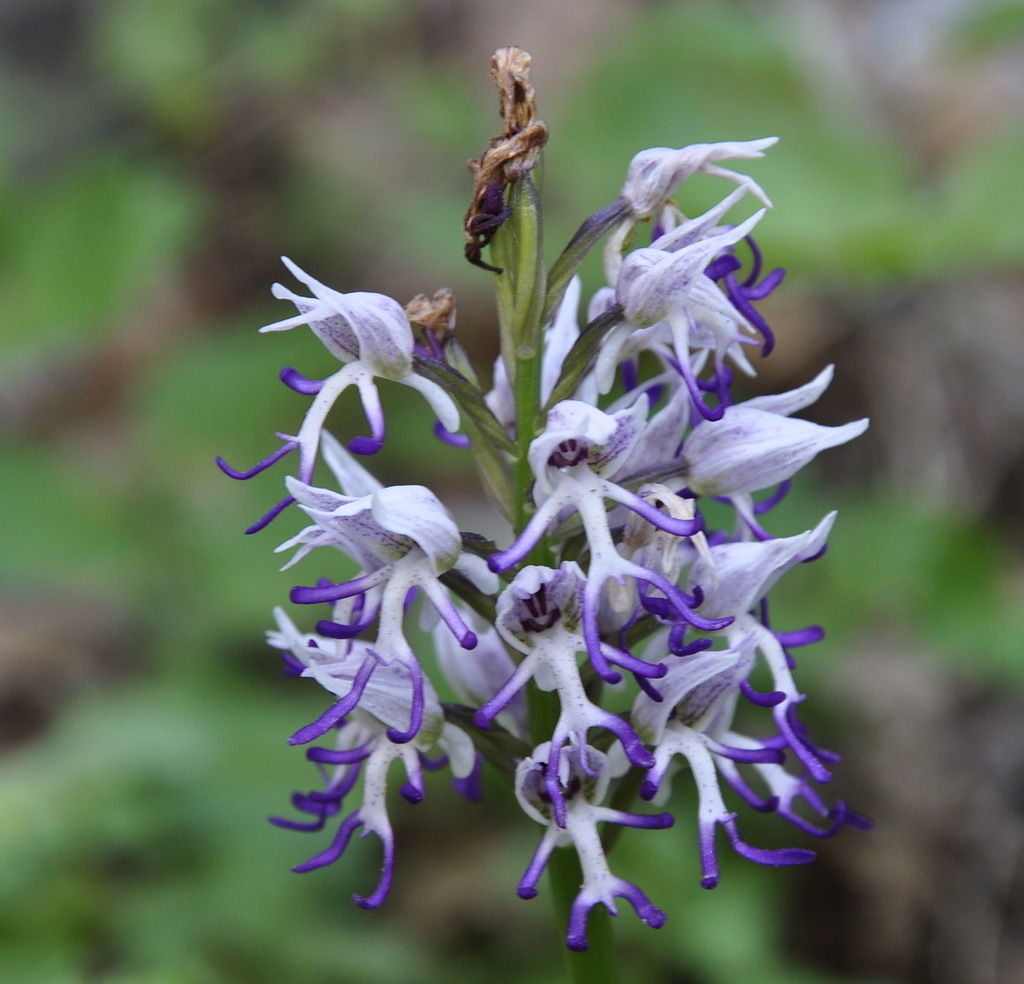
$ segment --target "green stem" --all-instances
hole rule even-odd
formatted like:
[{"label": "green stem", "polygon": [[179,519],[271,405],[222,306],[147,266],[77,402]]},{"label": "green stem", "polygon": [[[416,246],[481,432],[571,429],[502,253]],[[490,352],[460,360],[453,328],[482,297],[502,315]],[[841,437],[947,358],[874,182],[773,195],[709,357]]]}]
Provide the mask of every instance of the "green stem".
[{"label": "green stem", "polygon": [[516,409],[516,437],[519,450],[516,464],[517,510],[517,527],[521,530],[532,512],[529,490],[533,477],[527,454],[529,446],[535,437],[540,406],[542,355],[542,327],[539,321],[545,289],[546,273],[543,265],[541,216],[538,197],[531,178],[526,173],[513,184],[510,198],[516,220],[513,229],[516,241],[515,292],[511,337],[515,368],[512,380]]}]

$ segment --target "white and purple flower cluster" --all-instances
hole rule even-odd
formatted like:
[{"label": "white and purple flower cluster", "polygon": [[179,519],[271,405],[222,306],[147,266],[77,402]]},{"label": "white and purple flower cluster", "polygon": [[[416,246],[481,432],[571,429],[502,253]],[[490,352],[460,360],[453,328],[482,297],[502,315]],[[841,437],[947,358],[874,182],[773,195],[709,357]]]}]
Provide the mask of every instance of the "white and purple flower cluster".
[{"label": "white and purple flower cluster", "polygon": [[[335,698],[324,714],[292,735],[321,768],[322,788],[292,797],[304,820],[273,819],[280,826],[313,831],[342,816],[330,846],[295,870],[308,871],[339,859],[356,829],[381,839],[384,857],[381,881],[360,906],[379,906],[392,882],[395,850],[386,790],[393,760],[403,763],[402,796],[415,803],[424,796],[423,769],[449,768],[461,793],[479,797],[481,769],[488,763],[511,782],[521,808],[545,830],[517,890],[528,899],[556,849],[574,849],[584,876],[568,921],[568,946],[585,950],[587,914],[599,902],[616,915],[616,898],[627,899],[643,921],[657,928],[666,918],[637,886],[613,874],[601,842],[604,823],[660,830],[673,824],[673,813],[630,812],[636,798],[665,806],[673,777],[687,772],[698,790],[697,833],[705,888],[717,885],[716,830],[721,825],[737,853],[765,865],[799,864],[814,857],[809,849],[760,849],[744,842],[732,802],[777,815],[819,838],[867,822],[818,795],[836,757],[814,746],[801,723],[792,649],[818,641],[821,629],[778,632],[769,622],[766,594],[788,570],[823,553],[835,513],[800,535],[775,539],[761,524],[797,472],[820,452],[862,434],[866,420],[829,428],[792,416],[812,404],[830,383],[832,368],[793,392],[733,402],[733,371],[754,375],[748,353],[769,354],[774,338],[755,305],[781,282],[781,269],[764,275],[752,232],[770,204],[759,184],[719,162],[760,157],[774,139],[646,150],[633,159],[619,199],[589,218],[552,270],[530,280],[517,272],[512,252],[505,307],[514,325],[536,310],[536,346],[505,345],[485,394],[447,322],[440,328],[383,294],[336,292],[285,261],[312,296],[299,296],[276,284],[274,295],[293,301],[299,313],[262,330],[309,326],[342,367],[319,383],[286,368],[283,382],[314,399],[296,435],[280,435],[282,448],[248,472],[222,468],[235,478],[248,478],[297,451],[297,474],[286,479],[287,496],[249,531],[256,531],[294,503],[311,523],[278,548],[297,560],[318,549],[340,550],[360,569],[352,580],[295,586],[290,600],[298,606],[328,606],[314,631],[300,630],[280,608],[269,639],[293,674],[313,679]],[[378,379],[416,388],[438,420],[437,433],[452,446],[471,444],[488,495],[515,530],[506,548],[460,529],[438,496],[421,485],[383,486],[351,455],[373,455],[386,440]],[[720,203],[698,217],[684,217],[670,197],[698,171],[734,185]],[[338,396],[355,386],[371,429],[343,446],[323,428]],[[590,301],[585,325],[579,326],[579,262],[602,237],[607,284]],[[726,528],[707,529],[702,504],[725,503]],[[762,206],[744,221],[730,225],[726,215],[749,195]],[[429,631],[430,653],[405,635],[415,619]],[[523,373],[535,374],[535,406],[525,413]],[[629,249],[639,226],[653,229],[651,245]],[[333,476],[332,488],[313,483],[318,462]],[[496,220],[530,221],[510,206]],[[461,704],[442,704],[437,689],[457,694]],[[749,683],[754,672],[771,686],[759,692]]]}]

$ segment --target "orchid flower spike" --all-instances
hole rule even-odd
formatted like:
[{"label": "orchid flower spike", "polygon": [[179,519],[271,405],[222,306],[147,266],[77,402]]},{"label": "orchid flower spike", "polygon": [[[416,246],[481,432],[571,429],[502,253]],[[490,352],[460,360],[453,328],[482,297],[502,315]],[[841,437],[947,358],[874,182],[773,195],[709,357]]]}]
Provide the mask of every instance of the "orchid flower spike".
[{"label": "orchid flower spike", "polygon": [[[701,884],[710,889],[721,880],[715,841],[722,827],[737,853],[763,865],[801,864],[814,856],[807,848],[763,849],[742,840],[740,814],[723,796],[723,780],[740,808],[776,814],[806,836],[824,837],[868,822],[821,792],[838,757],[814,743],[797,713],[805,699],[792,651],[822,638],[820,626],[778,627],[770,616],[770,592],[794,567],[823,555],[836,514],[796,536],[775,537],[772,509],[815,456],[862,434],[867,420],[828,428],[798,417],[830,385],[832,366],[796,390],[737,401],[736,375],[754,376],[776,340],[758,304],[781,284],[784,270],[767,266],[753,235],[772,204],[758,182],[724,163],[758,159],[776,138],[642,150],[632,159],[618,199],[588,216],[550,268],[545,268],[540,194],[531,174],[547,138],[523,50],[509,47],[494,54],[503,129],[470,164],[475,184],[466,223],[469,259],[497,282],[497,357],[492,373],[480,372],[456,332],[452,291],[419,295],[405,307],[384,293],[335,291],[285,259],[306,296],[275,283],[274,296],[294,303],[297,314],[263,327],[264,333],[308,326],[339,365],[321,382],[286,367],[281,380],[311,400],[299,429],[253,469],[222,471],[247,480],[285,459],[294,463],[278,504],[247,531],[254,532],[285,512],[303,518],[277,549],[312,573],[289,592],[294,606],[327,606],[302,629],[280,608],[269,636],[288,677],[313,681],[327,694],[322,711],[290,735],[321,774],[315,788],[293,794],[294,816],[271,818],[280,827],[330,836],[329,843],[294,870],[308,872],[342,858],[356,834],[378,838],[384,853],[379,881],[355,903],[373,909],[386,899],[396,870],[395,793],[412,804],[426,796],[430,773],[446,771],[458,794],[475,801],[489,789],[485,769],[513,789],[520,810],[543,830],[517,887],[520,898],[533,898],[549,865],[559,885],[580,868],[559,917],[569,949],[612,952],[607,921],[588,918],[599,904],[615,917],[624,898],[648,927],[661,927],[667,916],[608,862],[619,827],[664,830],[684,806],[666,810],[671,784],[681,776],[694,783]],[[439,441],[430,474],[443,475],[450,498],[425,484],[425,452],[409,442],[385,463],[396,481],[381,482],[370,458],[385,442],[382,379],[416,390],[426,401]],[[338,398],[352,387],[359,395],[370,433],[337,440],[324,428]],[[682,211],[697,174],[725,180],[725,193],[704,210]],[[606,284],[587,299],[577,271],[602,241]],[[468,493],[459,455],[479,472],[483,497]],[[484,495],[496,507],[496,522],[472,523]],[[637,800],[658,804],[659,813],[630,812]],[[651,234],[634,242],[640,222]]]}]

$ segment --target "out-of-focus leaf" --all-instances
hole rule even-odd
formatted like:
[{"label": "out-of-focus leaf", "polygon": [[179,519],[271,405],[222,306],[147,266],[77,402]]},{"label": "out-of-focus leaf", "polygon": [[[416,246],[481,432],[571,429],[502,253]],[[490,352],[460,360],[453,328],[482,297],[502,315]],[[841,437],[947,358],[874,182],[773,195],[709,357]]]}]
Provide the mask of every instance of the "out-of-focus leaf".
[{"label": "out-of-focus leaf", "polygon": [[[822,621],[830,639],[838,640],[891,626],[926,641],[930,650],[995,681],[1024,687],[1024,661],[1021,657],[1024,617],[1014,590],[1009,559],[995,531],[957,516],[893,497],[869,496],[842,506],[826,552],[820,559],[793,569],[776,587],[774,610],[784,621],[790,611]],[[775,621],[779,628],[792,630],[796,625]],[[810,669],[815,661],[809,657],[805,662]]]},{"label": "out-of-focus leaf", "polygon": [[19,191],[18,208],[10,210],[0,235],[0,253],[4,258],[4,330],[0,337],[0,355],[24,344],[42,345],[114,328],[127,311],[144,320],[146,291],[178,263],[199,228],[201,196],[164,166],[130,161],[117,155],[102,155],[84,161],[53,180],[41,181]]},{"label": "out-of-focus leaf", "polygon": [[977,2],[966,6],[954,29],[954,40],[965,50],[971,53],[984,53],[998,47],[1018,43],[1024,36],[1024,4],[1019,0],[993,0],[993,2]]},{"label": "out-of-focus leaf", "polygon": [[1021,163],[1024,158],[1024,130],[1019,128],[991,136],[982,143],[968,145],[958,157],[949,163],[938,184],[937,205],[928,235],[917,236],[916,248],[924,263],[937,271],[987,268],[1003,265],[1020,266],[1024,261],[1024,184],[1020,179]]},{"label": "out-of-focus leaf", "polygon": [[108,473],[89,471],[90,462],[75,462],[72,455],[59,455],[39,447],[4,447],[0,472],[0,541],[5,545],[0,555],[0,570],[4,579],[24,585],[43,583],[67,586],[76,582],[92,590],[116,592],[130,597],[138,587],[146,562],[146,545],[138,530],[125,521],[123,492],[115,477],[113,462]]}]

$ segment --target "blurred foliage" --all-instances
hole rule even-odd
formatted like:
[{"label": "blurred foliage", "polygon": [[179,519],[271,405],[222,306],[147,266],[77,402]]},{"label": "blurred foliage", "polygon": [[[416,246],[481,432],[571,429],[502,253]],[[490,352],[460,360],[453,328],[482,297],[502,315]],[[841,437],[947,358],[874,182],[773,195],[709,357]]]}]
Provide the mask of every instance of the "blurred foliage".
[{"label": "blurred foliage", "polygon": [[[274,250],[297,251],[365,288],[399,292],[449,281],[458,289],[470,342],[488,352],[486,282],[462,264],[460,225],[469,188],[463,161],[481,150],[495,117],[481,66],[471,92],[457,60],[427,58],[403,0],[111,1],[89,10],[61,93],[37,89],[38,127],[20,105],[27,76],[0,71],[0,108],[11,108],[0,178],[0,283],[7,308],[0,341],[3,462],[0,472],[0,581],[7,627],[36,619],[41,640],[28,668],[47,718],[0,759],[0,979],[25,984],[257,984],[261,982],[558,981],[560,943],[545,925],[544,899],[524,908],[513,892],[536,832],[501,825],[502,790],[473,812],[435,782],[414,826],[403,806],[398,850],[423,869],[449,816],[466,838],[497,832],[484,870],[462,872],[462,918],[442,939],[417,933],[412,914],[430,907],[442,866],[408,882],[400,861],[393,912],[361,913],[345,897],[375,879],[376,845],[363,841],[336,869],[299,879],[287,869],[321,847],[263,822],[316,775],[284,738],[324,708],[319,692],[279,678],[260,635],[292,579],[274,573],[270,546],[294,530],[287,519],[249,539],[241,531],[279,496],[278,472],[233,484],[212,468],[218,452],[241,468],[271,451],[274,431],[295,427],[303,401],[273,381],[286,362],[314,376],[329,369],[315,341],[298,333],[257,338],[252,329],[282,315],[251,287],[273,274]],[[631,153],[644,146],[780,135],[780,147],[750,168],[778,205],[764,224],[764,246],[801,277],[852,283],[933,278],[1024,261],[1024,125],[1012,119],[951,152],[926,174],[901,134],[856,114],[797,55],[774,4],[640,4],[555,110],[544,172],[551,255],[587,214],[615,197]],[[830,651],[889,621],[998,684],[1022,688],[1021,617],[1008,588],[1009,551],[994,527],[880,492],[848,501],[826,558],[780,585],[779,624],[821,620],[830,628]],[[657,935],[624,916],[620,929],[632,980],[729,983],[755,972],[761,983],[822,984],[833,978],[787,957],[779,901],[800,873],[761,871],[726,857],[721,889],[700,893],[693,830],[623,837],[621,862],[671,916]],[[457,491],[473,474],[465,455],[430,442],[428,420],[395,414],[382,469],[387,481],[410,476]],[[113,678],[80,679],[80,609],[98,610],[128,647]],[[1020,4],[992,3],[965,21],[950,50],[980,58],[1022,23]],[[833,497],[807,490],[779,506],[778,521],[795,533]],[[364,425],[352,399],[337,409],[344,432]],[[66,132],[52,123],[62,98],[81,116]],[[416,910],[409,884],[427,898]]]}]

